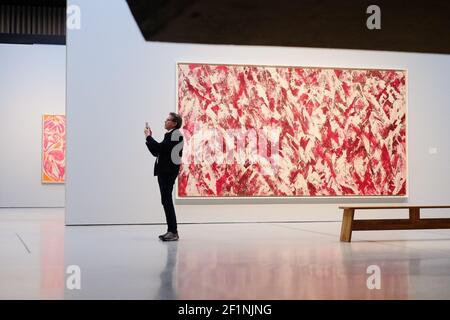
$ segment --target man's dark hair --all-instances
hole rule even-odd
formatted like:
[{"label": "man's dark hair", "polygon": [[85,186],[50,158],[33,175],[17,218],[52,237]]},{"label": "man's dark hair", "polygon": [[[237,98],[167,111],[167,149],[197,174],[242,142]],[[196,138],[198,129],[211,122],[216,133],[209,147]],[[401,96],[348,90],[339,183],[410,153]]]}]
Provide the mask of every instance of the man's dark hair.
[{"label": "man's dark hair", "polygon": [[172,112],[171,111],[170,116],[171,116],[173,121],[176,122],[176,126],[175,129],[177,129],[181,128],[182,124],[182,119],[180,115],[176,113]]}]

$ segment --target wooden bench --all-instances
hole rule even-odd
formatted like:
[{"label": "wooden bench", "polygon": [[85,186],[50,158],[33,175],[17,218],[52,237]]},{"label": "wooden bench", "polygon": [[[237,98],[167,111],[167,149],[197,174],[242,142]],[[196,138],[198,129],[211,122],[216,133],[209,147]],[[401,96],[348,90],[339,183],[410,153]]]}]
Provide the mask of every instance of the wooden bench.
[{"label": "wooden bench", "polygon": [[[450,229],[450,218],[432,218],[420,219],[420,209],[450,208],[450,205],[431,206],[405,205],[379,206],[363,206],[353,205],[351,206],[340,206],[339,209],[343,209],[343,218],[342,222],[340,240],[344,242],[351,242],[352,231],[385,230],[398,230],[421,229]],[[361,220],[354,220],[355,210],[383,210],[386,209],[409,209],[409,219],[383,219]]]}]

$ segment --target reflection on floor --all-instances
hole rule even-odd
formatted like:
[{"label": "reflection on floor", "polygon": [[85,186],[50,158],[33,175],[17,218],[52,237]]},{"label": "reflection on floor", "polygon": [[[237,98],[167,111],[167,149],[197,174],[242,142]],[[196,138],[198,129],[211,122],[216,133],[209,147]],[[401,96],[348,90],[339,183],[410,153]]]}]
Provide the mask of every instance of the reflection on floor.
[{"label": "reflection on floor", "polygon": [[[156,236],[164,231],[164,227],[156,225],[128,226],[65,227],[62,208],[33,213],[1,210],[0,217],[0,299],[450,299],[450,230],[355,232],[353,243],[339,243],[340,222],[180,225],[180,241],[169,243],[160,242]],[[67,268],[73,265],[80,266],[80,290],[69,290],[66,286]],[[373,265],[380,267],[380,289],[369,289],[366,282],[375,283],[367,269]]]}]

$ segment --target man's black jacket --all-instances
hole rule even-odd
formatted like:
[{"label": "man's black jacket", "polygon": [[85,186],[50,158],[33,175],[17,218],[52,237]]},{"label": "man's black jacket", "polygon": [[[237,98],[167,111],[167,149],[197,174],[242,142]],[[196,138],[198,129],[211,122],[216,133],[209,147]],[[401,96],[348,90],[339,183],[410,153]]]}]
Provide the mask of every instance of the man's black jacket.
[{"label": "man's black jacket", "polygon": [[[153,156],[157,157],[154,168],[154,175],[178,174],[181,161],[183,141],[183,137],[177,128],[173,130],[165,133],[163,141],[159,143],[152,137],[148,136],[146,140],[146,144],[148,149]],[[174,148],[174,159],[172,160],[172,151]],[[175,164],[173,161],[175,159]]]}]

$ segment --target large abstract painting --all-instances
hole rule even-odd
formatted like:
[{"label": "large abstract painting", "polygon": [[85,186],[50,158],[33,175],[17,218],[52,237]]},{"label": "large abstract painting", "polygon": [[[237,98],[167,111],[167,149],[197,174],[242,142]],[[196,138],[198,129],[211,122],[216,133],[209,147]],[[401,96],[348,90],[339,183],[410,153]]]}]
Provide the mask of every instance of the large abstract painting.
[{"label": "large abstract painting", "polygon": [[64,115],[43,115],[42,155],[42,183],[64,183],[65,179],[65,132],[66,124]]},{"label": "large abstract painting", "polygon": [[184,121],[182,129],[185,139],[182,162],[178,184],[178,197],[284,197],[339,196],[407,196],[407,143],[406,139],[407,79],[406,70],[345,69],[331,68],[188,64],[177,65],[177,108]]}]

